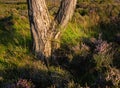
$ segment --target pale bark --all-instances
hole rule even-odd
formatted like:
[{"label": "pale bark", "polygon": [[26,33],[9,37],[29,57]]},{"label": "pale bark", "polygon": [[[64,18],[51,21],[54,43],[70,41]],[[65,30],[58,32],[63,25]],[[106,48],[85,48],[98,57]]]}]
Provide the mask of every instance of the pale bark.
[{"label": "pale bark", "polygon": [[74,10],[76,6],[77,0],[62,0],[61,3],[60,7],[56,16],[55,19],[58,23],[60,26],[60,27],[64,28],[62,27],[65,27],[68,22],[71,18],[74,12]]},{"label": "pale bark", "polygon": [[31,33],[33,40],[32,39],[33,43],[33,51],[37,56],[38,57],[43,60],[47,58],[50,58],[51,57],[51,53],[52,49],[55,45],[52,45],[52,40],[56,39],[59,39],[60,32],[60,28],[64,28],[65,26],[71,18],[73,14],[77,0],[62,0],[60,7],[56,16],[54,20],[55,21],[51,21],[50,16],[49,18],[49,13],[46,5],[45,0],[27,0],[28,5],[28,9],[30,24]]},{"label": "pale bark", "polygon": [[44,58],[48,58],[51,54],[51,45],[50,40],[51,36],[49,32],[50,22],[49,14],[45,3],[45,0],[27,0],[28,2],[28,7],[29,11],[28,9],[29,13],[28,11],[29,15],[31,32],[33,40],[33,50],[37,56],[41,58],[41,59]]},{"label": "pale bark", "polygon": [[54,41],[57,41],[53,43],[55,49],[59,48],[60,46],[59,39],[60,41],[61,33],[61,29],[63,29],[67,24],[72,17],[76,6],[77,0],[62,0],[58,11],[56,15],[54,20],[56,23],[55,24],[56,26],[55,27],[53,26],[54,27],[53,30],[54,33],[53,36]]}]

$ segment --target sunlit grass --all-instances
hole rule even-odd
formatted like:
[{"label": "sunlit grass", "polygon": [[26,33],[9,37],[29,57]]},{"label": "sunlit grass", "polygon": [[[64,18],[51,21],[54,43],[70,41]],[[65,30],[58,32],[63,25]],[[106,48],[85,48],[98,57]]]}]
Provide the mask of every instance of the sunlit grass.
[{"label": "sunlit grass", "polygon": [[[73,74],[76,69],[73,69],[74,71],[68,68],[69,69],[63,68],[65,67],[50,65],[47,69],[46,65],[35,57],[30,50],[32,48],[31,43],[30,27],[29,26],[27,10],[27,6],[24,2],[24,4],[2,4],[4,3],[0,4],[0,86],[1,88],[1,84],[8,83],[13,83],[20,79],[21,78],[29,80],[31,80],[38,85],[40,83],[44,84],[49,84],[49,81],[55,83],[52,81],[54,81],[58,84],[64,80],[65,80],[69,81],[67,87],[65,88],[76,88],[76,86],[80,86],[78,81],[77,80],[88,80],[83,76],[88,76],[88,78],[93,76],[94,77],[93,73],[92,76],[88,74],[89,72],[84,73],[89,75],[82,76],[81,78],[83,79],[75,78],[74,78],[72,74]],[[94,38],[94,36],[97,40],[99,33],[103,33],[103,38],[109,40],[109,39],[113,39],[115,34],[120,32],[119,30],[119,26],[116,26],[117,23],[114,22],[114,26],[111,21],[111,17],[119,17],[119,13],[120,9],[117,3],[116,2],[113,6],[112,3],[114,2],[112,2],[107,1],[110,3],[98,2],[93,3],[89,2],[90,3],[86,2],[82,3],[83,8],[77,9],[73,17],[73,18],[68,24],[66,28],[61,30],[62,34],[61,40],[60,43],[64,46],[70,46],[68,45],[72,46],[68,48],[72,49],[70,48],[76,46],[83,49],[77,50],[79,51],[76,50],[78,57],[76,57],[77,61],[76,62],[74,62],[79,64],[76,68],[79,69],[79,66],[81,66],[79,63],[79,60],[81,63],[81,59],[89,54],[94,54],[90,49],[93,48],[86,45],[84,47],[78,44],[82,44],[84,43],[83,39],[85,38],[89,40],[90,38]],[[99,55],[95,54],[92,58],[89,59],[95,59],[97,64],[99,65],[101,60],[104,56]],[[51,12],[52,16],[54,14],[55,16],[55,13],[58,8],[56,6]],[[75,55],[72,55],[76,52],[73,52],[70,56],[72,57],[71,62],[75,57]],[[92,83],[94,79],[91,79],[90,83]],[[107,8],[111,6],[115,7],[113,8]],[[100,26],[102,21],[104,25]],[[90,10],[94,10],[91,14]],[[85,50],[86,46],[89,50]],[[77,81],[78,83],[79,84],[74,83]],[[82,68],[85,69],[84,65]],[[52,6],[50,5],[50,3],[48,7]],[[58,6],[58,3],[55,5]],[[81,56],[82,54],[83,56],[82,58]],[[70,57],[66,57],[64,58],[68,58]],[[54,83],[52,86],[54,87]],[[108,58],[108,56],[105,57]],[[91,62],[88,63],[91,64]]]}]

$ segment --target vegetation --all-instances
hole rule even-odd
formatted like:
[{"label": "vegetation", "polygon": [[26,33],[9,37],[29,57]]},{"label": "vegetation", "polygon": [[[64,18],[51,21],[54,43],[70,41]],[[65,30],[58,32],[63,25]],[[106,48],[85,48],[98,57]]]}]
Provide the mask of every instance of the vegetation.
[{"label": "vegetation", "polygon": [[[29,24],[28,20],[27,7],[25,0],[22,1],[14,0],[18,2],[12,3],[11,4],[10,0],[0,0],[0,88],[79,88],[83,87],[98,88],[98,87],[103,88],[107,87],[110,88],[120,88],[120,25],[120,0],[78,0],[78,1],[74,15],[72,19],[66,28],[66,30],[62,30],[63,33],[60,41],[61,47],[55,51],[56,56],[55,59],[52,59],[49,66],[47,66],[40,60],[32,54],[31,47],[31,38]],[[47,0],[48,7],[51,14],[51,19],[55,15],[59,5],[59,2],[54,3],[49,1],[52,0]]]}]

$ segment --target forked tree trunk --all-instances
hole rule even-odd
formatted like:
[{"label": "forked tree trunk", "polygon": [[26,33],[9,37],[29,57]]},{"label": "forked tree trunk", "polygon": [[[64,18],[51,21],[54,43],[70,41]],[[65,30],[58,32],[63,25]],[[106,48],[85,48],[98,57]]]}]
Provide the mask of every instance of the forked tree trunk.
[{"label": "forked tree trunk", "polygon": [[75,8],[76,2],[78,0],[62,0],[60,7],[56,16],[54,20],[55,21],[51,21],[50,16],[49,18],[49,13],[46,5],[45,0],[27,0],[28,6],[28,10],[30,25],[31,32],[33,44],[33,51],[37,56],[39,58],[43,60],[44,60],[51,57],[52,46],[53,47],[55,47],[51,45],[52,43],[52,41],[50,40],[57,39],[58,39],[60,34],[60,31],[59,31],[57,26],[59,25],[62,28],[67,24],[69,20],[72,16]]}]

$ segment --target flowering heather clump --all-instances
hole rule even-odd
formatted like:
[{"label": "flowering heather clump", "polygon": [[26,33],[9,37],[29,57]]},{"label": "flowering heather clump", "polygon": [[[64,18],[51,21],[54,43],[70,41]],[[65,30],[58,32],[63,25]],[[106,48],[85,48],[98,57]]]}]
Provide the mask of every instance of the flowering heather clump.
[{"label": "flowering heather clump", "polygon": [[19,79],[17,83],[17,88],[34,88],[35,87],[31,81],[27,81],[26,79]]},{"label": "flowering heather clump", "polygon": [[105,54],[109,53],[112,49],[111,44],[112,46],[111,42],[110,44],[106,42],[108,41],[103,41],[101,37],[101,33],[99,36],[99,38],[95,43],[95,53],[101,54]]},{"label": "flowering heather clump", "polygon": [[101,69],[103,67],[108,67],[112,65],[113,56],[115,52],[112,47],[112,44],[111,43],[107,43],[107,41],[103,41],[101,37],[101,33],[99,36],[99,38],[95,43],[95,48],[94,53],[95,51],[94,58],[94,59],[97,65],[97,68]]}]

